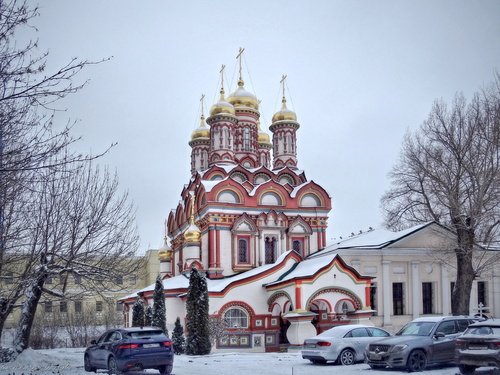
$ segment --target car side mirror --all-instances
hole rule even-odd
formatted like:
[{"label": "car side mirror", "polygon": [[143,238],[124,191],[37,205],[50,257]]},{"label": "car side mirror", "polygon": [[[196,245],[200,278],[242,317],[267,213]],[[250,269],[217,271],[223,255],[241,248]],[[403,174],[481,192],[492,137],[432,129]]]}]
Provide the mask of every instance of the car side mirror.
[{"label": "car side mirror", "polygon": [[96,345],[97,344],[96,340],[91,340],[90,344],[92,345]]},{"label": "car side mirror", "polygon": [[434,334],[434,337],[437,339],[446,337],[444,336],[446,335],[442,332],[438,332]]}]

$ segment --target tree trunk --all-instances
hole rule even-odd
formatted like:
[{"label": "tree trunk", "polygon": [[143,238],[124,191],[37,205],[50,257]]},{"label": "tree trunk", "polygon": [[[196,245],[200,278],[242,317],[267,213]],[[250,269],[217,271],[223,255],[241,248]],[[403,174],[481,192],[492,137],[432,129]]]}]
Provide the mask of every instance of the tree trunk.
[{"label": "tree trunk", "polygon": [[26,298],[22,305],[21,317],[14,337],[14,345],[15,351],[19,354],[28,347],[33,322],[38,304],[42,294],[43,286],[47,277],[47,273],[42,271],[37,276],[33,283],[28,288],[26,292]]},{"label": "tree trunk", "polygon": [[457,277],[452,295],[452,315],[470,315],[470,297],[473,281],[475,277],[475,272],[473,266],[473,258],[474,232],[471,228],[470,223],[470,219],[466,219],[466,225],[458,218],[453,220],[453,224],[457,232],[458,247],[455,251],[457,264]]}]

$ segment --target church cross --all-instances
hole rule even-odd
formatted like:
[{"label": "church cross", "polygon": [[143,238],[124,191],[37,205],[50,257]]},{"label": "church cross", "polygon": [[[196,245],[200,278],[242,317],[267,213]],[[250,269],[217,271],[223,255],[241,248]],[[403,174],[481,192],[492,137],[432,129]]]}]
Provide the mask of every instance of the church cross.
[{"label": "church cross", "polygon": [[205,96],[206,95],[202,94],[200,99],[201,105],[201,114],[203,118],[204,116],[204,100]]},{"label": "church cross", "polygon": [[219,72],[221,76],[221,91],[225,90],[224,89],[224,73],[225,67],[224,63],[221,67],[220,72]]},{"label": "church cross", "polygon": [[285,99],[285,81],[287,77],[287,75],[282,75],[282,80],[281,78],[280,82],[282,86],[283,98],[284,101]]},{"label": "church cross", "polygon": [[245,49],[241,47],[239,48],[239,52],[236,58],[239,59],[239,79],[242,80],[242,55]]}]

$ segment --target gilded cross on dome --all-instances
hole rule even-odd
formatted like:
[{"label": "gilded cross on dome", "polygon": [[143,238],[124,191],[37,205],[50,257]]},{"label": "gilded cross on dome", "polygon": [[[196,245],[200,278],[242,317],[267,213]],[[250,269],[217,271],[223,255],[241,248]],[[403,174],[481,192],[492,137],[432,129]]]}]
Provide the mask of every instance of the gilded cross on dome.
[{"label": "gilded cross on dome", "polygon": [[201,118],[204,118],[204,100],[205,96],[206,95],[202,94],[200,99],[201,105]]},{"label": "gilded cross on dome", "polygon": [[221,67],[220,71],[219,72],[221,76],[221,88],[220,93],[223,94],[224,94],[224,74],[225,66],[224,63]]},{"label": "gilded cross on dome", "polygon": [[239,60],[239,81],[243,82],[242,75],[242,55],[245,49],[245,48],[240,47],[239,49],[239,53],[238,53],[236,58]]},{"label": "gilded cross on dome", "polygon": [[288,76],[284,74],[283,76],[282,74],[282,80],[281,78],[280,82],[282,86],[282,93],[283,99],[282,97],[282,102],[286,102],[285,95],[285,81],[287,77]]}]

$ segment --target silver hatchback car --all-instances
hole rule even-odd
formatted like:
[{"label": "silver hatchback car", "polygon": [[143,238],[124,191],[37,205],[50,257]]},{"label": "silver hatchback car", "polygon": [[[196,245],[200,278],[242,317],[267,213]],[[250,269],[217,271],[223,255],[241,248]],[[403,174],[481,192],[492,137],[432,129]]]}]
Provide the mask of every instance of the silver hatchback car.
[{"label": "silver hatchback car", "polygon": [[309,339],[305,340],[302,352],[302,358],[310,360],[313,363],[319,363],[323,364],[329,361],[334,361],[339,364],[346,365],[351,365],[364,359],[364,352],[367,345],[371,342],[385,337],[389,337],[390,333],[382,329],[371,326],[361,325],[340,325],[325,331],[320,334]]}]

